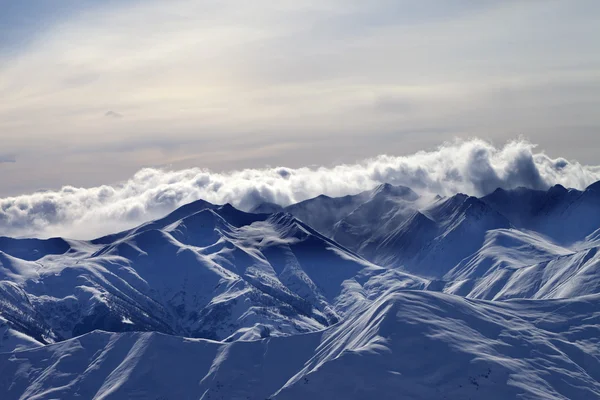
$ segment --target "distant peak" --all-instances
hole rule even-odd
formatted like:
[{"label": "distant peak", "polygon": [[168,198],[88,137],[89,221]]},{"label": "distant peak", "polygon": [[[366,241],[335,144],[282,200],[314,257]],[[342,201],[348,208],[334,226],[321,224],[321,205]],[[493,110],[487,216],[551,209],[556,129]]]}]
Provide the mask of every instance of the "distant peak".
[{"label": "distant peak", "polygon": [[600,193],[600,181],[598,181],[590,185],[586,188],[586,191],[598,193]]},{"label": "distant peak", "polygon": [[385,183],[378,185],[376,188],[376,190],[389,190],[394,187],[394,186],[389,183]]},{"label": "distant peak", "polygon": [[223,205],[214,210],[217,214],[229,221],[229,218],[242,216],[249,215],[249,213],[247,213],[238,209],[231,204],[227,203]]},{"label": "distant peak", "polygon": [[275,203],[269,202],[264,202],[257,205],[250,210],[251,213],[264,213],[268,214],[278,212],[283,210],[283,207]]},{"label": "distant peak", "polygon": [[471,196],[468,195],[463,193],[457,193],[456,195],[451,198],[453,198],[457,200],[463,201],[463,202],[470,198]]},{"label": "distant peak", "polygon": [[198,212],[207,209],[212,209],[218,207],[218,206],[201,199],[199,199],[184,205],[178,208],[169,214],[165,217],[157,221],[165,220],[169,221],[173,221]]},{"label": "distant peak", "polygon": [[387,183],[383,183],[374,188],[372,192],[374,196],[381,194],[392,196],[405,198],[407,200],[415,200],[420,196],[408,187],[404,186],[397,186]]},{"label": "distant peak", "polygon": [[468,208],[474,208],[484,210],[482,209],[487,209],[489,208],[486,203],[479,199],[479,198],[472,196],[468,196],[468,197],[464,199],[464,203],[462,204]]},{"label": "distant peak", "polygon": [[223,211],[231,211],[233,210],[237,211],[237,210],[234,206],[229,203],[226,203],[218,208],[218,210]]},{"label": "distant peak", "polygon": [[559,184],[557,184],[553,186],[548,190],[549,195],[550,194],[559,194],[564,193],[568,191],[565,187]]},{"label": "distant peak", "polygon": [[445,204],[449,206],[464,210],[475,207],[476,208],[482,209],[486,208],[486,204],[483,201],[476,197],[467,195],[462,193],[459,193],[451,197],[446,200]]}]

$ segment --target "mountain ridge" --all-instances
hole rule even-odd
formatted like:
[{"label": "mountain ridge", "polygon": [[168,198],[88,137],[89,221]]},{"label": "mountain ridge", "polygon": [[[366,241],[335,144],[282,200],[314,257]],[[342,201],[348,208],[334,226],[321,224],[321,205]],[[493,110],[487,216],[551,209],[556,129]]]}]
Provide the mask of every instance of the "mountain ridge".
[{"label": "mountain ridge", "polygon": [[[122,398],[175,395],[184,398],[231,398],[239,395],[257,399],[352,398],[438,398],[443,394],[460,398],[600,398],[600,346],[597,320],[600,313],[600,194],[597,183],[580,192],[555,185],[548,190],[500,189],[480,198],[461,194],[447,197],[420,195],[406,187],[382,184],[372,190],[338,198],[322,196],[282,208],[268,204],[249,212],[200,200],[134,228],[92,240],[0,238],[0,398]],[[186,372],[178,376],[163,366],[166,361],[185,366]],[[27,365],[35,366],[30,374],[21,373]]]}]

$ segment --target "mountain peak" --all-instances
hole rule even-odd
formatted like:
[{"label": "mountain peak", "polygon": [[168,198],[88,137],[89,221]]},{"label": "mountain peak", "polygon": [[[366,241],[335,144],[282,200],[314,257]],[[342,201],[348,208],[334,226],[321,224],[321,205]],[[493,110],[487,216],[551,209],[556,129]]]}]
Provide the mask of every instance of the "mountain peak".
[{"label": "mountain peak", "polygon": [[151,229],[159,229],[170,225],[186,217],[194,214],[206,209],[214,209],[220,207],[201,199],[199,199],[180,207],[163,217],[159,219],[145,223],[135,228],[97,238],[90,242],[94,244],[107,244],[112,243],[131,234]]},{"label": "mountain peak", "polygon": [[[417,388],[408,396],[431,399],[444,392],[455,398],[491,398],[542,397],[587,398],[596,393],[599,350],[586,344],[598,337],[600,276],[594,273],[600,257],[599,183],[589,186],[587,194],[557,185],[548,190],[500,189],[482,199],[461,193],[432,201],[429,195],[417,201],[418,195],[408,188],[387,183],[360,194],[331,198],[324,195],[281,209],[270,203],[276,213],[246,213],[229,204],[215,205],[198,200],[164,217],[100,241],[74,241],[0,238],[0,368],[9,379],[0,381],[0,398],[30,398],[50,393],[66,399],[87,392],[126,398],[135,392],[143,396],[186,398],[231,398],[240,393],[250,393],[257,398],[389,398],[401,387]],[[563,247],[551,237],[554,231],[587,241],[578,248]],[[590,363],[573,363],[569,355],[590,353]],[[171,369],[170,364],[199,366],[183,374]],[[553,341],[559,350],[548,353],[546,343]],[[522,217],[524,229],[510,223]],[[422,360],[415,375],[415,359]],[[472,346],[473,340],[490,346]],[[516,384],[506,385],[508,375]],[[541,382],[528,392],[532,382]]]},{"label": "mountain peak", "polygon": [[549,189],[548,192],[549,195],[559,195],[568,192],[568,190],[563,186],[559,184],[556,184]]},{"label": "mountain peak", "polygon": [[590,185],[586,188],[586,191],[598,193],[600,193],[600,181],[598,181]]},{"label": "mountain peak", "polygon": [[405,186],[396,186],[388,183],[384,183],[375,187],[372,191],[372,196],[383,195],[390,196],[399,197],[403,198],[407,200],[413,201],[420,197],[419,195],[409,188]]},{"label": "mountain peak", "polygon": [[281,211],[283,210],[283,207],[275,203],[269,202],[264,202],[257,205],[250,210],[251,213],[264,214],[269,214]]}]

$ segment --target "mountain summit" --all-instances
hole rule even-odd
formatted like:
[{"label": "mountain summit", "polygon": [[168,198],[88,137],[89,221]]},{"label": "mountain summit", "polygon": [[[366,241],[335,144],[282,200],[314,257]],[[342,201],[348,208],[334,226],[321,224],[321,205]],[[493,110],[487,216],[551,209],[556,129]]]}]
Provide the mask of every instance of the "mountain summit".
[{"label": "mountain summit", "polygon": [[369,191],[338,198],[321,196],[285,207],[264,203],[248,214],[229,204],[217,205],[200,200],[134,228],[92,240],[0,238],[0,398],[237,398],[265,399],[410,398],[599,398],[600,276],[600,193],[597,183],[582,191],[555,186],[546,191],[525,189],[497,190],[481,198],[460,194],[448,197],[421,196],[409,188],[384,184]]}]

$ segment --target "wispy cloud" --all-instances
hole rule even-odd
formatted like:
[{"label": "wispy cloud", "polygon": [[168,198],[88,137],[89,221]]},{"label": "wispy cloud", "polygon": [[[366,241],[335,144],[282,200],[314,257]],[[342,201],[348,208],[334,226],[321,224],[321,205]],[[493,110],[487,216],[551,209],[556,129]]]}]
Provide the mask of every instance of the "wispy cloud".
[{"label": "wispy cloud", "polygon": [[104,114],[104,116],[109,118],[118,119],[123,118],[123,115],[120,113],[110,110]]},{"label": "wispy cloud", "polygon": [[[78,153],[79,149],[115,147],[123,138],[142,145],[124,158],[114,159],[115,173],[105,172],[94,181],[122,179],[142,165],[178,162],[177,168],[197,165],[221,170],[232,166],[221,162],[222,145],[252,136],[256,141],[227,152],[228,163],[248,159],[235,167],[286,163],[297,165],[328,162],[326,156],[345,162],[385,152],[404,154],[457,136],[482,136],[500,143],[522,132],[549,151],[592,162],[600,125],[599,26],[594,18],[600,6],[596,1],[567,2],[377,1],[310,0],[306,1],[199,1],[68,1],[69,7],[41,7],[47,13],[33,18],[42,22],[43,30],[28,29],[26,45],[18,46],[21,28],[6,36],[19,51],[0,54],[0,138],[4,150],[21,157],[0,190],[11,191],[26,180],[32,189],[49,184],[49,177],[40,171],[53,171],[52,186],[80,181],[104,162],[105,154]],[[167,137],[179,151],[176,156],[169,152],[149,151],[144,145]],[[261,151],[261,143],[272,142],[302,144],[284,153]],[[109,111],[126,116],[115,123],[113,118],[97,118]],[[322,139],[317,151],[302,145]],[[341,146],[357,141],[357,148],[338,151]],[[13,14],[2,26],[22,20]],[[21,6],[16,11],[24,15],[28,12]],[[262,154],[250,160],[248,154]]]},{"label": "wispy cloud", "polygon": [[148,168],[141,170],[128,180],[120,184],[88,188],[64,187],[58,191],[48,191],[0,199],[0,235],[40,235],[45,236],[64,235],[73,237],[88,238],[126,228],[166,213],[185,203],[201,198],[217,204],[229,202],[243,209],[249,209],[261,202],[267,201],[285,205],[324,193],[335,197],[369,189],[382,182],[409,186],[418,191],[446,195],[462,192],[477,195],[485,194],[498,187],[511,188],[522,186],[539,189],[558,183],[568,187],[583,188],[600,179],[600,166],[586,166],[562,158],[554,159],[541,152],[535,152],[535,145],[521,141],[512,141],[499,149],[481,139],[446,143],[435,151],[421,152],[405,157],[387,156],[383,155],[357,163],[325,167],[247,169],[223,173],[194,168],[174,171]]}]

